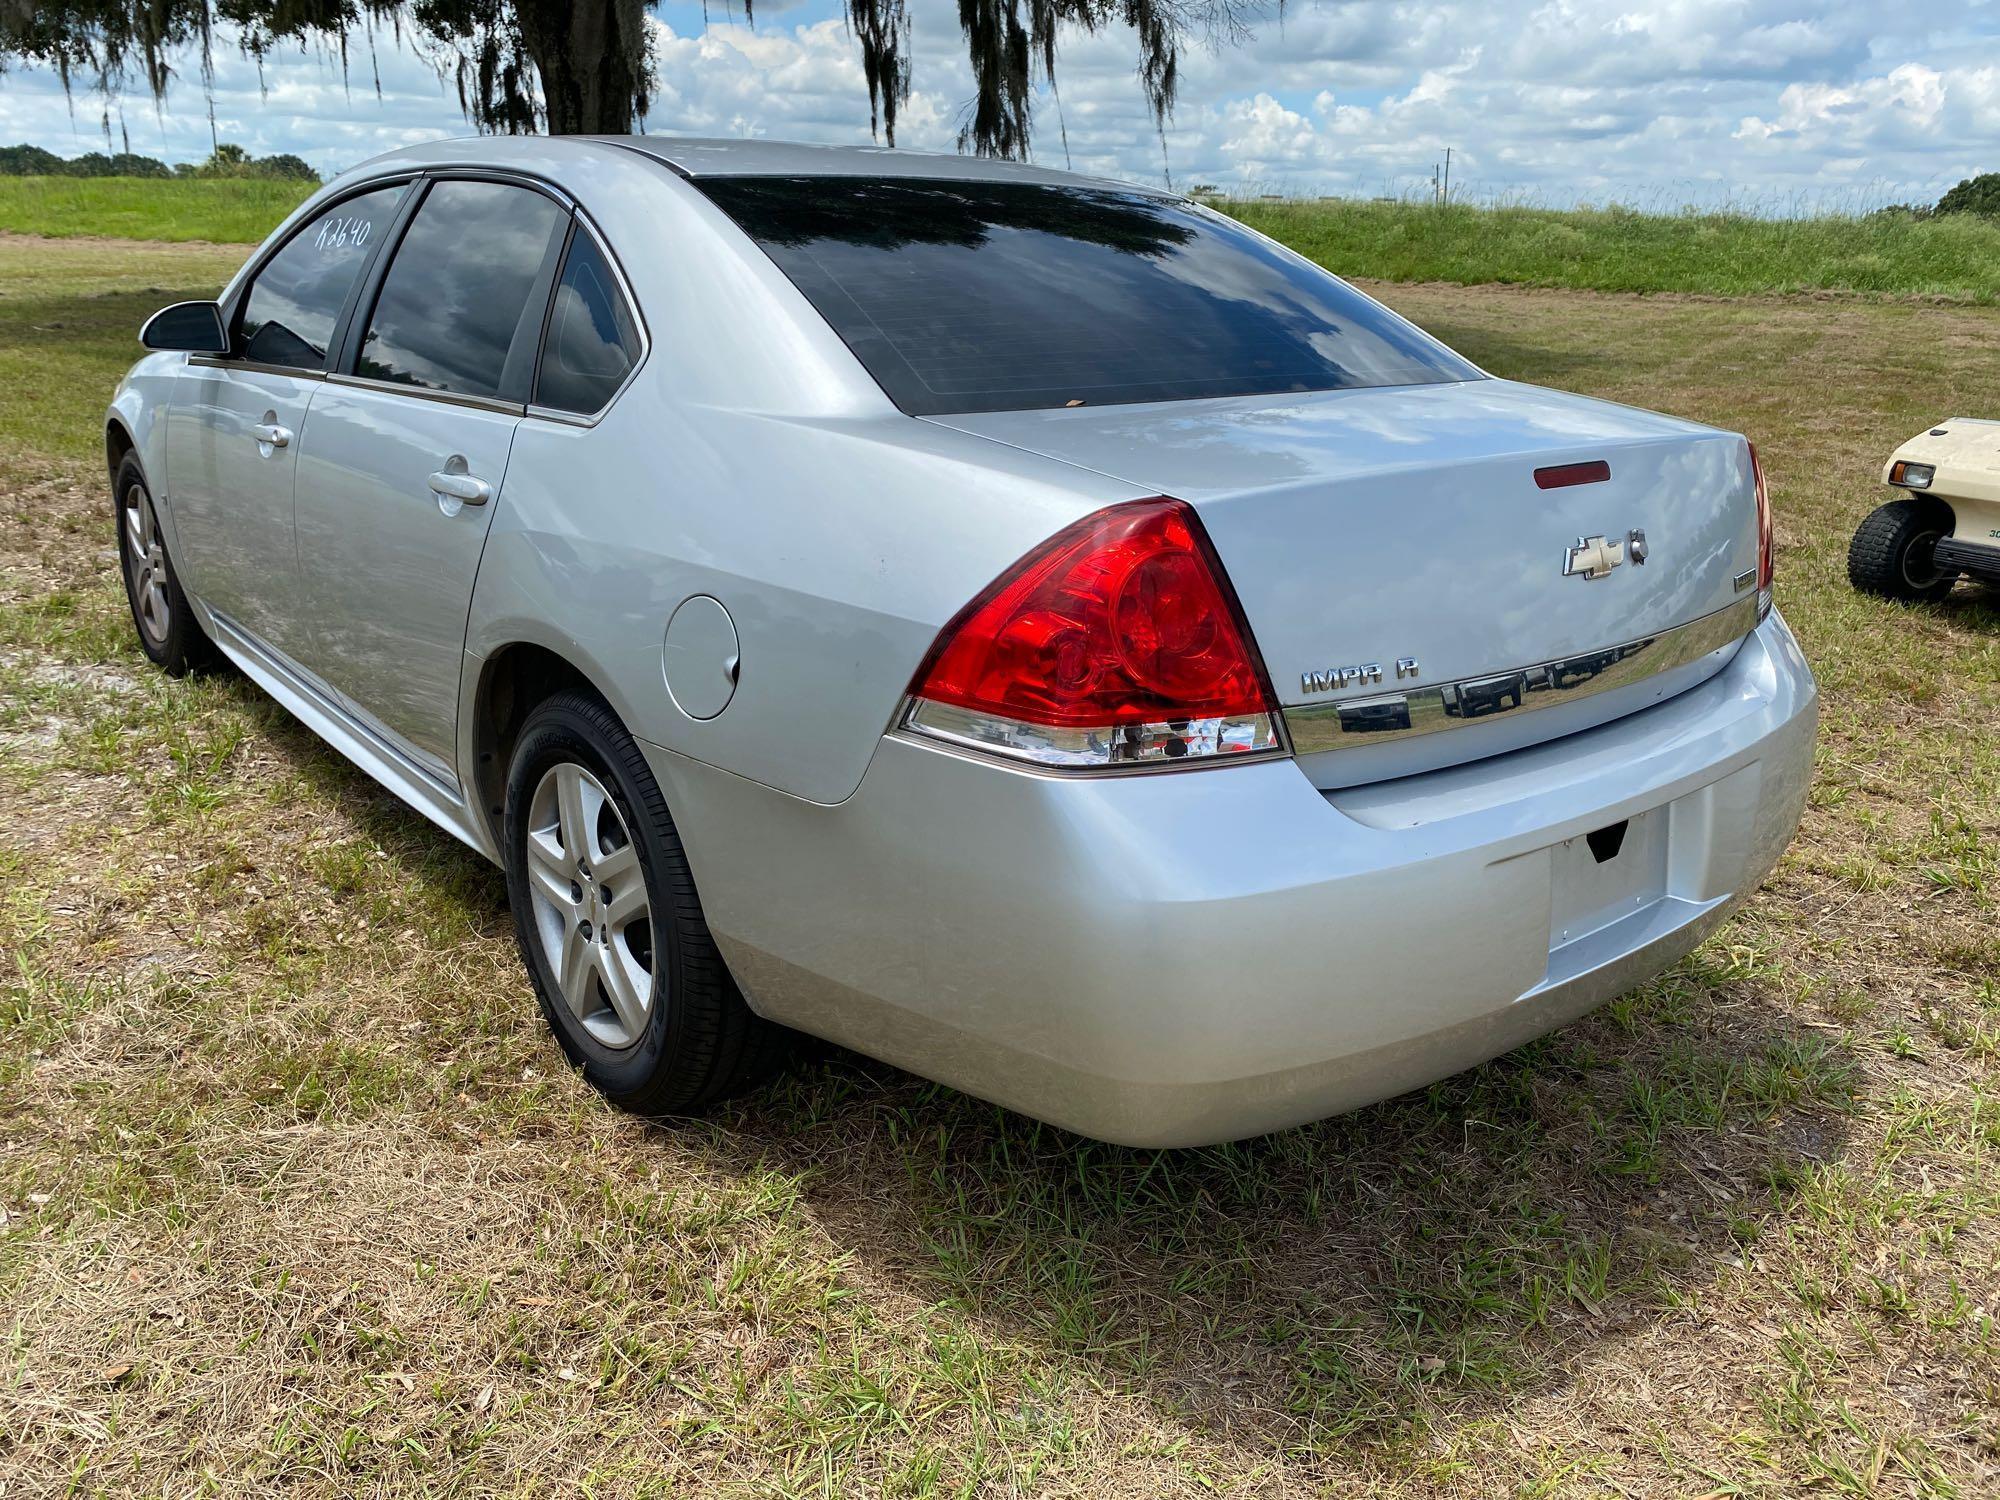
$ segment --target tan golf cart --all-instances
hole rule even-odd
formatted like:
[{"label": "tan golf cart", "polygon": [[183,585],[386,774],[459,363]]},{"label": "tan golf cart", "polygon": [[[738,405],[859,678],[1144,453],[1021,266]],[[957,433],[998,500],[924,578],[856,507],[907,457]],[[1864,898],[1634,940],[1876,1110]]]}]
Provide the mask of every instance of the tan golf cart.
[{"label": "tan golf cart", "polygon": [[2000,421],[1956,417],[1901,445],[1885,466],[1884,481],[1907,494],[1882,505],[1863,521],[1849,545],[1849,577],[1857,590],[1903,601],[1941,599],[1962,574],[2000,588]]}]

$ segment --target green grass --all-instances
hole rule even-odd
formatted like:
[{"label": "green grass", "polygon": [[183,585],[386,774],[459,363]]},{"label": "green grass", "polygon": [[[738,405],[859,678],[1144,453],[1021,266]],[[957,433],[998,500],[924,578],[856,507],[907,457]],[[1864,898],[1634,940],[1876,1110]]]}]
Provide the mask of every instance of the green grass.
[{"label": "green grass", "polygon": [[[1226,210],[1343,275],[1399,282],[1500,283],[1549,288],[1726,295],[1816,293],[1932,298],[1986,305],[2000,301],[2000,223],[1963,215],[1921,222],[1903,218],[1842,216],[1770,219],[1738,214],[1647,214],[1617,208],[1556,210],[1351,200],[1300,200],[1283,202],[1230,201]],[[260,241],[311,189],[302,184],[260,180],[0,178],[0,230],[48,236],[243,243]]]},{"label": "green grass", "polygon": [[29,177],[0,177],[0,231],[55,237],[99,236],[128,239],[243,243],[258,242],[313,189],[309,183],[259,179],[173,179]]},{"label": "green grass", "polygon": [[98,424],[150,304],[214,291],[240,248],[0,243],[0,1468],[7,1494],[223,1494],[1120,1497],[1991,1494],[2000,1457],[2000,1087],[2000,610],[1968,587],[1941,604],[1901,609],[1850,591],[1841,560],[1887,450],[1948,408],[2000,413],[1999,314],[1967,307],[1591,297],[1433,286],[1390,289],[1396,306],[1492,370],[1750,430],[1776,486],[1780,598],[1824,690],[1818,771],[1804,829],[1753,904],[1674,971],[1488,1066],[1347,1117],[1211,1151],[1139,1152],[1085,1142],[855,1057],[812,1058],[709,1120],[649,1125],[612,1111],[561,1063],[521,974],[498,873],[378,788],[234,673],[165,679],[140,658],[115,572]]},{"label": "green grass", "polygon": [[1500,283],[1552,288],[1729,295],[1822,292],[1933,297],[1989,305],[2000,299],[2000,223],[1962,215],[1920,222],[1904,218],[1831,216],[1769,220],[1737,214],[1644,214],[1615,208],[1565,211],[1351,200],[1230,201],[1226,211],[1343,275],[1402,282]]},{"label": "green grass", "polygon": [[0,240],[0,476],[19,472],[23,459],[101,452],[103,409],[123,371],[143,352],[136,339],[144,320],[161,306],[179,300],[214,297],[246,257],[243,247],[199,244],[139,247],[127,244],[75,244],[55,253],[30,242]]}]

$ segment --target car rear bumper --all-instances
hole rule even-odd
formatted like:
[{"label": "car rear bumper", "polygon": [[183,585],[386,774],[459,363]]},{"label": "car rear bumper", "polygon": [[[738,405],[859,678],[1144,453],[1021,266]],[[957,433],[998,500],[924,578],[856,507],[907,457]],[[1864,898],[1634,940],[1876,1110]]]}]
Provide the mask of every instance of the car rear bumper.
[{"label": "car rear bumper", "polygon": [[710,925],[753,1006],[768,1016],[1076,1131],[1120,1143],[1168,1147],[1246,1137],[1385,1098],[1473,1065],[1560,1025],[1663,969],[1712,932],[1773,866],[1798,825],[1810,773],[1818,705],[1812,676],[1788,628],[1773,614],[1718,675],[1670,701],[1596,729],[1478,763],[1324,794],[1290,761],[1103,778],[1032,774],[892,736],[884,740],[855,795],[837,807],[805,803],[654,747],[648,750],[685,835]]}]

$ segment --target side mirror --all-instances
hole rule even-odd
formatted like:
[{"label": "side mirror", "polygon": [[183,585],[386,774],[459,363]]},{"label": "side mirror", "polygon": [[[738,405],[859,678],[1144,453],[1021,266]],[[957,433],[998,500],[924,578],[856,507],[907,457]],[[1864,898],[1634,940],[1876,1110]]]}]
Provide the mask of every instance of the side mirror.
[{"label": "side mirror", "polygon": [[142,327],[138,338],[147,349],[193,353],[222,354],[228,353],[228,342],[219,305],[211,301],[190,301],[171,305],[153,314]]}]

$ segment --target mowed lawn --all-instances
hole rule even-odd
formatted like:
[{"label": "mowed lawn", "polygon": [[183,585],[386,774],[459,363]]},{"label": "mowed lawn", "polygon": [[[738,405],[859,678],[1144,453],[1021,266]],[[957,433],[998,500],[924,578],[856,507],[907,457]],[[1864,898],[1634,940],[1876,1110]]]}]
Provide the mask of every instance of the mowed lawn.
[{"label": "mowed lawn", "polygon": [[[1391,285],[1381,294],[1491,369],[1750,431],[1776,489],[1780,601],[1820,672],[1825,708],[1816,790],[1798,842],[1747,911],[1675,971],[1549,1039],[1424,1092],[1320,1125],[1220,1149],[1152,1154],[1087,1143],[861,1059],[820,1055],[709,1121],[650,1126],[610,1111],[561,1065],[517,967],[499,875],[368,782],[233,674],[169,682],[139,657],[117,583],[98,421],[146,311],[219,286],[240,249],[0,242],[0,1489],[14,1493],[1054,1496],[1727,1494],[1990,1495],[2000,1491],[2000,920],[2000,609],[1968,587],[1940,607],[1894,608],[1849,592],[1842,558],[1891,446],[1942,416],[2000,413],[2000,312],[1897,303],[1709,300]],[[1321,936],[1337,1005],[1340,944],[1369,940],[1333,925]]]}]

